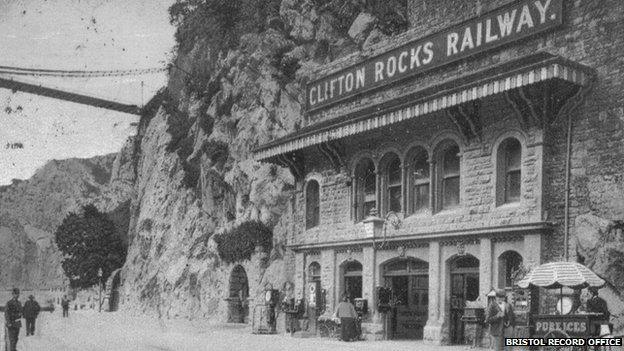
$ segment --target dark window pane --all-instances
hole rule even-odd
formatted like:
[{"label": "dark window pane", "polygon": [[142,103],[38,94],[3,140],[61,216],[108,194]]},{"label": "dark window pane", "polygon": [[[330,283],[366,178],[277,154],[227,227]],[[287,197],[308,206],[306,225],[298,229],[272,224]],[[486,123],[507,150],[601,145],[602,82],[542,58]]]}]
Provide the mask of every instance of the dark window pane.
[{"label": "dark window pane", "polygon": [[425,291],[421,293],[421,298],[420,305],[425,307],[428,306],[428,292]]},{"label": "dark window pane", "polygon": [[460,180],[458,176],[454,177],[450,177],[443,180],[442,188],[443,192],[443,199],[442,208],[449,208],[455,206],[459,204],[459,180]]},{"label": "dark window pane", "polygon": [[459,174],[459,155],[458,157],[459,150],[458,146],[454,145],[446,149],[444,156],[444,176],[457,175]]},{"label": "dark window pane", "polygon": [[506,160],[506,166],[508,170],[520,169],[521,163],[521,146],[519,142],[515,139],[508,139],[505,146]]},{"label": "dark window pane", "polygon": [[402,183],[401,182],[401,175],[400,160],[397,158],[391,162],[388,167],[388,182],[390,185],[394,185]]},{"label": "dark window pane", "polygon": [[466,292],[465,299],[468,301],[474,301],[478,298],[479,294],[479,279],[478,275],[466,275]]},{"label": "dark window pane", "polygon": [[429,184],[428,184],[416,185],[414,188],[414,202],[413,207],[415,212],[429,208]]},{"label": "dark window pane", "polygon": [[520,170],[515,170],[517,171],[512,171],[508,172],[506,176],[505,191],[505,202],[514,202],[520,200],[521,174]]},{"label": "dark window pane", "polygon": [[365,202],[363,208],[363,215],[362,219],[366,217],[370,214],[371,209],[375,208],[375,201],[371,201],[369,202]]},{"label": "dark window pane", "polygon": [[370,209],[376,206],[376,179],[373,161],[369,159],[365,159],[358,163],[356,170],[356,179],[355,210],[356,220],[361,220],[368,216]]},{"label": "dark window pane", "polygon": [[401,211],[401,200],[402,202],[401,188],[400,186],[397,186],[389,188],[388,194],[389,198],[389,209],[390,211],[399,212]]},{"label": "dark window pane", "polygon": [[429,163],[427,162],[427,158],[426,154],[421,154],[415,160],[413,173],[415,181],[416,180],[424,180],[429,181]]},{"label": "dark window pane", "polygon": [[314,181],[310,181],[307,186],[306,197],[306,228],[311,228],[319,224],[319,186],[318,182]]},{"label": "dark window pane", "polygon": [[408,276],[401,276],[399,277],[392,277],[392,289],[394,297],[397,301],[397,305],[408,305],[408,298],[409,294],[408,289]]}]

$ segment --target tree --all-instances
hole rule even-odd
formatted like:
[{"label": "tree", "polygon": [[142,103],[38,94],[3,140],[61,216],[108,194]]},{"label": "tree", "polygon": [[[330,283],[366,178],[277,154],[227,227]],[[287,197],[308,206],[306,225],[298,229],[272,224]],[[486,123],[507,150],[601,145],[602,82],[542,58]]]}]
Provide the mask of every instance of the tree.
[{"label": "tree", "polygon": [[118,233],[114,223],[106,213],[102,213],[94,205],[87,205],[82,208],[82,213],[69,213],[55,232],[55,240],[58,248],[65,256],[62,263],[62,267],[70,282],[70,286],[74,288],[87,288],[99,283],[98,270],[102,269],[102,279],[105,281],[115,269],[119,268],[123,265],[126,255],[126,250]]}]

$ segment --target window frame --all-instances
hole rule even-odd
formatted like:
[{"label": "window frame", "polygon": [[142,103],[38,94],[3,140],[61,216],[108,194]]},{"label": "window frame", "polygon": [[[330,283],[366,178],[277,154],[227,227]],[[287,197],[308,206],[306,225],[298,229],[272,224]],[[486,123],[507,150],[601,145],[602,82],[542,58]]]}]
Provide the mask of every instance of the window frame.
[{"label": "window frame", "polygon": [[[447,139],[439,143],[436,149],[436,165],[435,169],[436,173],[436,178],[435,205],[436,212],[455,209],[461,206],[462,201],[461,188],[461,168],[462,170],[461,149],[458,143],[452,139]],[[453,179],[457,179],[457,203],[450,205],[445,204],[446,187],[448,182]],[[456,149],[457,167],[457,171],[449,174],[446,173],[446,157],[452,149]]]},{"label": "window frame", "polygon": [[[377,171],[376,173],[377,168],[372,158],[368,157],[363,157],[356,162],[353,174],[354,174],[353,184],[354,192],[353,204],[352,205],[354,209],[354,218],[355,222],[359,222],[365,219],[369,214],[365,211],[372,202],[372,208],[377,208]],[[373,191],[367,191],[367,181],[368,177],[372,177]],[[367,167],[364,163],[368,163]]]},{"label": "window frame", "polygon": [[[407,190],[406,213],[410,215],[424,212],[431,211],[431,190],[432,178],[431,165],[429,153],[424,147],[420,146],[409,148],[406,159],[407,179],[406,184]],[[426,186],[426,201],[422,201],[425,205],[417,208],[416,203],[417,195],[421,192],[417,192],[415,189]],[[416,165],[423,160],[424,160],[426,175],[423,177],[417,179],[415,175],[416,171]]]},{"label": "window frame", "polygon": [[[305,224],[306,230],[311,229],[320,225],[321,221],[320,214],[320,195],[321,191],[320,182],[315,179],[311,179],[306,182],[305,189]],[[315,205],[313,209],[315,215],[313,223],[310,222],[310,187],[312,183],[316,183],[316,200]]]},{"label": "window frame", "polygon": [[[382,204],[380,213],[384,215],[391,211],[396,213],[400,213],[404,211],[403,206],[403,169],[402,164],[403,162],[398,154],[392,151],[390,151],[385,153],[380,162],[380,168],[383,172],[382,183],[380,187],[382,189],[381,196],[381,202]],[[399,209],[397,210],[391,208],[391,196],[392,190],[396,190],[398,187],[399,199]],[[391,183],[390,179],[392,168],[390,168],[396,164],[397,164],[398,179]]]},{"label": "window frame", "polygon": [[[523,153],[523,144],[516,136],[508,136],[501,140],[496,149],[496,185],[495,192],[496,206],[520,203],[522,198],[522,177],[523,173],[522,169]],[[517,181],[517,196],[510,196],[510,176],[513,174],[518,174]],[[517,158],[518,164],[509,166],[509,160],[515,157],[509,151],[511,144],[516,144],[517,148],[516,150],[519,154]]]}]

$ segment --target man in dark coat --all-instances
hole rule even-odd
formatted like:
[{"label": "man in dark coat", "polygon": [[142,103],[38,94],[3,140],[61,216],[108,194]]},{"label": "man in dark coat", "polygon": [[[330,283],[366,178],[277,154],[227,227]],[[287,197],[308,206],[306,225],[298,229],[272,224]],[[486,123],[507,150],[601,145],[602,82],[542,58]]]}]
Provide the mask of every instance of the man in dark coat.
[{"label": "man in dark coat", "polygon": [[18,288],[14,288],[12,295],[13,295],[12,299],[7,302],[5,310],[5,318],[6,334],[8,338],[8,351],[16,351],[16,347],[18,340],[19,332],[21,327],[22,309],[21,303],[18,301],[20,292]]},{"label": "man in dark coat", "polygon": [[490,325],[490,334],[492,338],[493,345],[493,349],[497,351],[504,350],[504,337],[512,337],[513,329],[515,322],[515,314],[510,304],[506,302],[505,290],[500,289],[496,289],[495,294],[496,300],[491,302],[487,307],[485,315],[485,322]]},{"label": "man in dark coat", "polygon": [[61,303],[63,312],[62,316],[64,317],[68,317],[69,305],[69,301],[67,297],[68,296],[63,296]]},{"label": "man in dark coat", "polygon": [[35,321],[39,313],[41,308],[37,301],[35,301],[34,296],[30,294],[28,302],[27,300],[23,307],[23,316],[26,321],[26,336],[34,335],[35,327]]},{"label": "man in dark coat", "polygon": [[592,296],[587,302],[587,312],[599,313],[603,315],[606,320],[609,320],[610,314],[608,310],[607,304],[605,300],[598,296],[598,288],[590,288],[589,290]]}]

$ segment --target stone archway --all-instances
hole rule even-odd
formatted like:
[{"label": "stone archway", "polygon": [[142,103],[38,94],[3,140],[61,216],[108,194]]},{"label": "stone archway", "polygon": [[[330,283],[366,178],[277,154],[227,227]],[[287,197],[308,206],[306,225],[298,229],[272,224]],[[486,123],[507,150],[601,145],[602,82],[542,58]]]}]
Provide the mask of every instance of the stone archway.
[{"label": "stone archway", "polygon": [[402,257],[387,261],[380,265],[383,281],[385,286],[391,288],[392,294],[393,306],[390,313],[390,323],[388,332],[392,339],[423,339],[425,326],[428,318],[429,290],[429,263],[412,257]]},{"label": "stone archway", "polygon": [[448,261],[450,272],[450,340],[452,344],[464,344],[464,324],[462,320],[464,309],[467,301],[475,301],[479,296],[479,269],[480,261],[474,256],[468,254],[457,256]]},{"label": "stone archway", "polygon": [[227,300],[228,302],[228,323],[244,323],[248,320],[249,311],[247,299],[249,296],[249,286],[246,271],[241,265],[237,265],[233,269],[230,275],[229,284],[229,292]]}]

